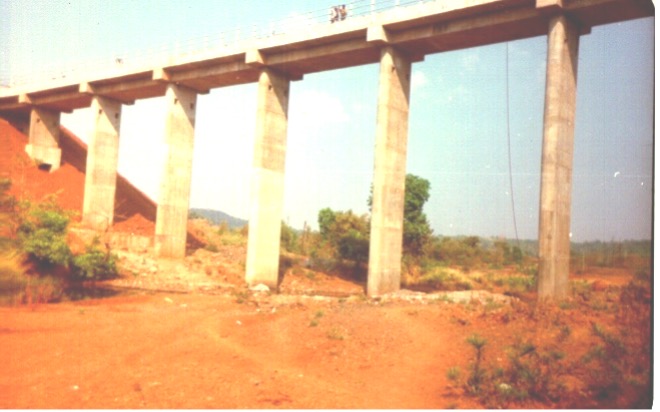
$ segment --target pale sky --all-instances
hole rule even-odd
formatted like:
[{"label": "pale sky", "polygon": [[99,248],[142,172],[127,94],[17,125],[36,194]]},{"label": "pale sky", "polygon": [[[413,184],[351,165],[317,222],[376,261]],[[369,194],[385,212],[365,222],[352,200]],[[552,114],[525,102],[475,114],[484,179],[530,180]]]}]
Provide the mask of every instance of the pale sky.
[{"label": "pale sky", "polygon": [[[429,56],[413,66],[407,171],[431,181],[431,197],[424,209],[436,235],[515,236],[509,176],[506,103],[509,95],[509,121],[515,214],[520,239],[537,238],[546,48],[546,36]],[[650,239],[652,230],[654,83],[654,17],[597,27],[580,39],[571,232],[573,241]],[[272,28],[271,22],[286,20],[288,27],[313,18],[327,25],[327,9],[336,2],[329,0],[257,1],[204,1],[0,0],[0,84],[35,77],[37,72],[59,73],[63,65],[88,68],[87,61],[131,56],[138,52],[211,36],[242,26],[243,34],[255,25]],[[316,229],[318,211],[325,207],[367,214],[367,200],[373,173],[378,75],[377,64],[308,75],[292,84],[289,113],[284,220],[298,229],[306,222]],[[191,206],[216,209],[246,220],[249,209],[249,186],[256,114],[256,84],[215,89],[210,94],[198,96]],[[124,107],[121,127],[119,171],[152,198],[157,199],[163,126],[163,100],[157,97]],[[92,119],[88,109],[62,115],[62,124],[86,139]]]}]

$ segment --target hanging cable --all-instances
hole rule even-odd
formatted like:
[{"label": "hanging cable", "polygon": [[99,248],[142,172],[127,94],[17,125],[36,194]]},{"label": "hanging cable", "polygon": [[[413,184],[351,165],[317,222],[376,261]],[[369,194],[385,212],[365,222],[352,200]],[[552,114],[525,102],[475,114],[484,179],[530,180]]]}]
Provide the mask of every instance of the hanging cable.
[{"label": "hanging cable", "polygon": [[506,65],[506,115],[507,133],[508,155],[508,164],[511,204],[514,228],[517,245],[520,249],[520,243],[518,233],[516,214],[513,185],[512,166],[511,141],[510,126],[510,113],[509,90],[509,42],[506,42],[506,59],[505,57]]}]

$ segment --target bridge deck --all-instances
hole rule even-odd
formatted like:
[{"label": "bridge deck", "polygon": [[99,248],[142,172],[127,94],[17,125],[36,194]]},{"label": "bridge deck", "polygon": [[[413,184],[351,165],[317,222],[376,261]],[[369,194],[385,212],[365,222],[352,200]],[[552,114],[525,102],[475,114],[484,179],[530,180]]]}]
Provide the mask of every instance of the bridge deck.
[{"label": "bridge deck", "polygon": [[357,16],[338,23],[313,26],[309,30],[277,35],[184,57],[156,67],[133,67],[98,78],[91,72],[88,78],[65,79],[18,89],[0,90],[0,115],[10,116],[28,113],[33,105],[60,112],[66,112],[90,106],[93,93],[131,104],[134,100],[164,95],[167,82],[173,82],[206,94],[211,89],[257,81],[261,66],[267,65],[294,80],[301,79],[305,74],[379,62],[380,48],[385,44],[390,44],[405,53],[414,61],[420,61],[429,54],[527,38],[547,34],[549,17],[556,13],[564,13],[579,24],[585,34],[594,26],[655,15],[652,0],[438,0],[438,1],[393,9],[371,16]]}]

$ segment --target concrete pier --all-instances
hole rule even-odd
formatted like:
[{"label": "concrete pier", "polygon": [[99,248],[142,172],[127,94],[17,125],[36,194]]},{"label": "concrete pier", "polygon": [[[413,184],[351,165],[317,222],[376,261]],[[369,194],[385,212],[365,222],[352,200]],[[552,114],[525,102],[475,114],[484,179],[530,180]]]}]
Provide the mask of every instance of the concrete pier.
[{"label": "concrete pier", "polygon": [[561,299],[567,297],[569,291],[570,227],[572,177],[578,60],[579,28],[566,16],[560,15],[551,18],[549,25],[543,143],[541,173],[541,188],[539,222],[539,268],[538,289],[539,297]]},{"label": "concrete pier", "polygon": [[189,200],[191,184],[194,140],[194,130],[197,94],[195,91],[173,84],[168,84],[165,97],[167,102],[164,137],[166,151],[158,200],[155,235],[155,252],[158,257],[184,258],[186,249],[187,223],[189,209]]},{"label": "concrete pier", "polygon": [[30,117],[29,142],[26,146],[25,150],[30,157],[40,165],[49,165],[51,173],[60,168],[61,162],[61,149],[59,148],[60,124],[60,112],[35,107],[31,109]]},{"label": "concrete pier", "polygon": [[406,165],[408,126],[411,61],[391,46],[385,46],[381,52],[377,118],[375,162],[374,171],[369,263],[367,290],[369,297],[399,290],[400,286]]},{"label": "concrete pier", "polygon": [[119,143],[119,136],[122,104],[117,101],[99,96],[94,96],[92,100],[92,112],[94,116],[94,126],[88,142],[85,182],[85,189],[82,220],[84,225],[91,229],[102,231],[106,230],[113,224],[116,186]]},{"label": "concrete pier", "polygon": [[263,68],[259,76],[256,130],[254,150],[253,170],[251,180],[251,201],[249,221],[248,247],[246,265],[246,282],[251,285],[262,283],[272,288],[276,288],[278,284],[278,276],[281,226],[283,211],[285,162],[288,119],[287,119],[290,82],[288,78],[277,73],[268,68]]}]

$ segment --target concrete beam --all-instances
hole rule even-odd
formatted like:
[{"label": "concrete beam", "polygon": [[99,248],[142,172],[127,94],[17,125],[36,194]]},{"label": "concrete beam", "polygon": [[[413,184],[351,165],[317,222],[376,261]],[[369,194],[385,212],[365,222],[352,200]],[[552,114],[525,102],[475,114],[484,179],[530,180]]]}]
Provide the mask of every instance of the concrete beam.
[{"label": "concrete beam", "polygon": [[263,68],[259,77],[256,134],[254,152],[253,170],[251,180],[251,203],[249,221],[248,247],[246,265],[246,282],[251,285],[262,283],[272,288],[277,288],[280,250],[280,236],[283,211],[284,189],[284,181],[290,80],[268,68]]},{"label": "concrete beam", "polygon": [[[97,86],[88,82],[84,82],[79,85],[79,92],[93,96],[102,96],[119,102],[126,105],[133,105],[136,99],[127,99],[125,98],[119,99],[111,97],[118,93],[122,93],[130,90],[136,86],[125,83],[113,84],[114,85]],[[141,82],[146,83],[146,80]]]},{"label": "concrete beam", "polygon": [[158,199],[155,234],[155,252],[158,257],[181,258],[185,257],[186,245],[187,227],[192,170],[194,139],[194,130],[197,94],[192,90],[173,84],[168,84],[165,96],[167,103],[164,138],[164,145],[166,150],[159,194]]},{"label": "concrete beam", "polygon": [[268,50],[265,56],[265,64],[287,74],[289,80],[301,80],[305,74],[348,67],[357,65],[377,62],[379,58],[379,50],[377,45],[365,42],[365,35],[357,38],[347,39],[331,43],[312,46],[298,49]]},{"label": "concrete beam", "polygon": [[164,96],[166,92],[167,84],[153,79],[153,70],[132,73],[110,78],[90,81],[85,83],[79,84],[79,89],[81,93],[90,93],[106,97],[120,101],[124,104],[131,104],[136,100]]},{"label": "concrete beam", "polygon": [[408,125],[411,63],[407,58],[391,46],[382,48],[380,66],[375,156],[369,261],[367,292],[369,297],[399,290],[400,284],[403,231],[403,223]]},{"label": "concrete beam", "polygon": [[79,92],[79,88],[77,84],[23,93],[18,94],[18,103],[23,105],[36,106],[49,110],[59,112],[71,112],[76,109],[87,107],[91,104],[91,96]]},{"label": "concrete beam", "polygon": [[[209,94],[209,88],[202,88],[192,87],[186,84],[182,84],[182,81],[178,78],[182,76],[177,76],[167,69],[163,68],[157,68],[152,71],[152,80],[164,84],[168,84],[170,83],[185,87],[193,90],[198,94]],[[195,80],[199,80],[197,77]]]},{"label": "concrete beam", "polygon": [[539,222],[539,267],[538,290],[539,298],[552,298],[561,299],[567,297],[569,290],[570,230],[572,171],[578,63],[579,28],[564,16],[558,16],[551,19],[549,24],[543,142],[541,174],[541,188]]},{"label": "concrete beam", "polygon": [[[57,105],[62,102],[65,102],[75,100],[80,100],[80,93],[76,91],[69,92],[58,94],[42,96],[32,96],[27,94],[23,94],[19,96],[19,103],[28,104],[34,106],[50,106]],[[61,110],[61,112],[70,112],[74,109]]]},{"label": "concrete beam", "polygon": [[153,71],[153,80],[176,83],[195,90],[200,94],[207,94],[211,88],[241,84],[247,83],[256,80],[257,75],[251,75],[255,68],[246,64],[245,61],[231,61],[200,67],[196,67],[183,69],[174,67],[170,68],[158,68]]},{"label": "concrete beam", "polygon": [[23,102],[20,102],[20,95],[15,95],[11,96],[5,97],[0,97],[0,114],[9,113],[29,113],[31,108],[30,104],[27,104]]},{"label": "concrete beam", "polygon": [[457,49],[534,36],[545,34],[545,27],[538,27],[539,19],[539,12],[534,9],[517,9],[487,15],[472,16],[420,26],[396,33],[392,33],[389,38],[391,44],[408,44],[423,41],[437,41],[434,45],[442,51]]},{"label": "concrete beam", "polygon": [[257,49],[250,49],[246,51],[245,62],[248,66],[257,67],[261,67],[266,65],[264,55]]},{"label": "concrete beam", "polygon": [[190,70],[180,71],[181,72],[165,69],[158,69],[154,70],[154,79],[172,82],[180,82],[188,80],[193,80],[206,77],[214,77],[236,72],[246,68],[245,62],[233,62],[215,66],[205,67],[201,67]]},{"label": "concrete beam", "polygon": [[85,188],[82,219],[83,225],[97,231],[105,231],[113,225],[119,145],[119,137],[122,103],[114,100],[95,95],[92,99],[92,113],[94,117],[94,123],[92,132],[89,138],[88,144],[85,179]]},{"label": "concrete beam", "polygon": [[381,45],[387,44],[391,42],[390,35],[386,29],[381,25],[371,26],[367,28],[367,33],[366,40],[368,43],[372,43],[376,44]]},{"label": "concrete beam", "polygon": [[60,130],[60,113],[40,108],[34,107],[31,111],[30,120],[29,139],[25,149],[28,155],[36,162],[40,165],[49,165],[51,173],[60,168],[61,162],[61,149],[59,148]]},{"label": "concrete beam", "polygon": [[538,9],[557,9],[562,10],[565,6],[565,0],[536,0],[536,5],[534,6]]}]

